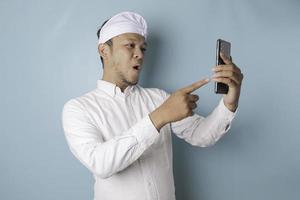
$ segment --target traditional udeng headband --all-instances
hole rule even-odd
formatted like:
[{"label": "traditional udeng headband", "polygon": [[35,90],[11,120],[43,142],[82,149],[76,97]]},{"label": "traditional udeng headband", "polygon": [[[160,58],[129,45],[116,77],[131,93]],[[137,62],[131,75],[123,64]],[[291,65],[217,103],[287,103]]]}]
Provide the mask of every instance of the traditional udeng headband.
[{"label": "traditional udeng headband", "polygon": [[124,33],[136,33],[141,35],[145,37],[146,40],[147,36],[147,24],[145,20],[142,16],[138,14],[133,12],[126,11],[115,15],[106,22],[105,24],[102,28],[100,32],[98,44],[103,43],[114,37]]}]

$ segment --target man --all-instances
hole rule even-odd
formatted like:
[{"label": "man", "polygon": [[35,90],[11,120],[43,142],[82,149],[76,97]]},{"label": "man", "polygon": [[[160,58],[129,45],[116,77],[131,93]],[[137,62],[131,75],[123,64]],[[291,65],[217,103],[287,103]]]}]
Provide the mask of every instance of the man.
[{"label": "man", "polygon": [[212,80],[229,84],[229,93],[223,97],[218,105],[209,116],[205,117],[193,113],[199,97],[191,93],[210,81],[210,79],[203,79],[169,94],[162,89],[154,88],[144,88],[137,84],[142,67],[147,43],[147,24],[143,17],[136,13],[130,12],[121,12],[108,20],[100,30],[98,50],[104,65],[104,71],[102,79],[97,81],[97,88],[79,97],[69,100],[64,106],[62,116],[64,132],[70,149],[77,159],[93,173],[95,179],[94,190],[94,200],[101,200],[175,200],[175,193],[173,176],[171,132],[193,145],[204,147],[212,145],[228,131],[238,105],[239,97],[243,76],[239,68],[232,63],[229,58],[222,57],[227,65],[221,66],[215,66]]}]

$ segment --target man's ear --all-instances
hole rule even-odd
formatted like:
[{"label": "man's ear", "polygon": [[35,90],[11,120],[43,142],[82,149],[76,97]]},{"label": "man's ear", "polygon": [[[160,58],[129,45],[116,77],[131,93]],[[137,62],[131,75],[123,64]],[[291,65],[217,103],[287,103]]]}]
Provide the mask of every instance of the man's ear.
[{"label": "man's ear", "polygon": [[110,53],[110,48],[107,44],[103,43],[105,44],[99,44],[98,47],[98,51],[101,57],[105,60],[106,60]]}]

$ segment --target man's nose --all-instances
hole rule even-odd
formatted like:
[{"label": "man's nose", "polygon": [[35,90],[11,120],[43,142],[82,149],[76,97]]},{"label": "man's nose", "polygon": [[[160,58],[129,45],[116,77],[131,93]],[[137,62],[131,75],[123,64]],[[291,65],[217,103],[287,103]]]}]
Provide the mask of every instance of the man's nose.
[{"label": "man's nose", "polygon": [[138,59],[143,59],[144,55],[144,53],[140,48],[136,48],[135,52],[134,53],[134,57]]}]

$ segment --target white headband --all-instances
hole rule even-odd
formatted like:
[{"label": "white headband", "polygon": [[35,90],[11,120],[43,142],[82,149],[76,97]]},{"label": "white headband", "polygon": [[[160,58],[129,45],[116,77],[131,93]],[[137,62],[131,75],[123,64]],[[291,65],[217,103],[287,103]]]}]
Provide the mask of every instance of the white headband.
[{"label": "white headband", "polygon": [[136,33],[141,35],[145,37],[146,40],[147,36],[147,24],[144,18],[140,15],[136,13],[127,11],[115,15],[107,21],[100,31],[98,44],[103,43],[116,36],[125,33]]}]

